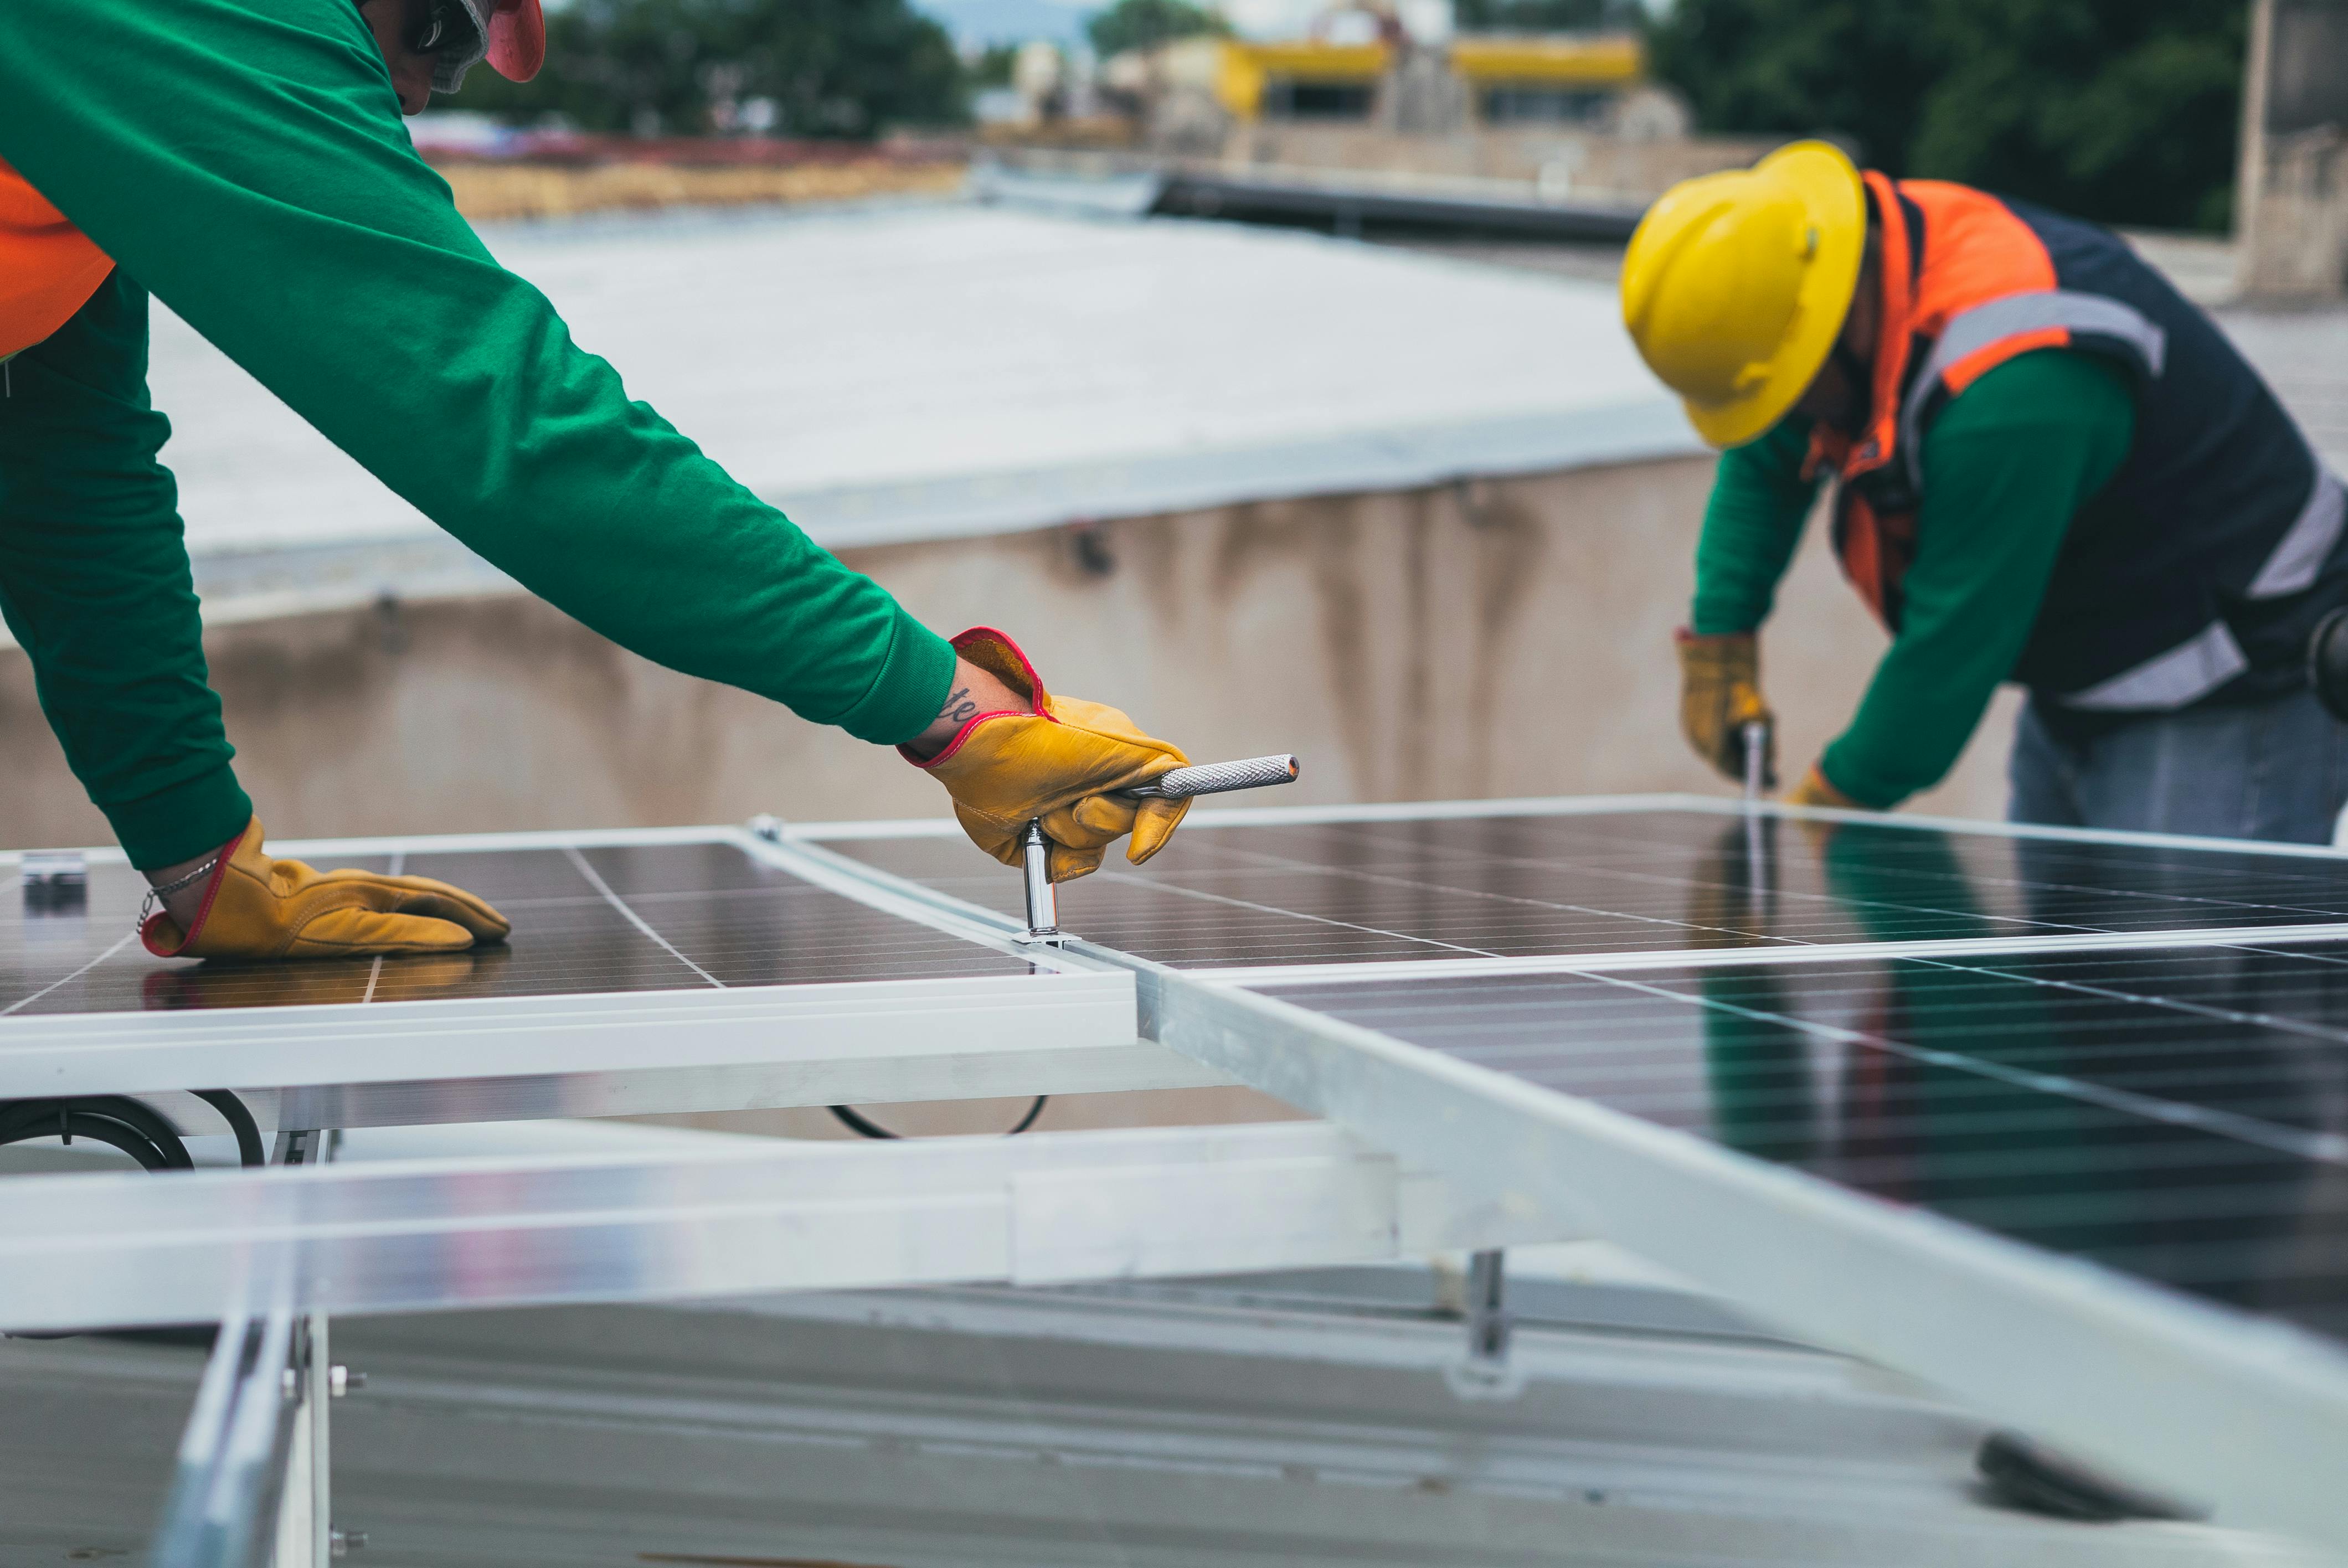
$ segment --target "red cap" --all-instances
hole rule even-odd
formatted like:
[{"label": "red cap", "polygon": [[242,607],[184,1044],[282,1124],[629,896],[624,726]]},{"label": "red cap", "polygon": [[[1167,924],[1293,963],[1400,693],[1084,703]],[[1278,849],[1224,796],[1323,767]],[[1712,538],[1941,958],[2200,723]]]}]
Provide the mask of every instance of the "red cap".
[{"label": "red cap", "polygon": [[529,81],[540,71],[545,56],[545,26],[540,0],[498,0],[488,30],[487,61],[500,76],[517,82]]}]

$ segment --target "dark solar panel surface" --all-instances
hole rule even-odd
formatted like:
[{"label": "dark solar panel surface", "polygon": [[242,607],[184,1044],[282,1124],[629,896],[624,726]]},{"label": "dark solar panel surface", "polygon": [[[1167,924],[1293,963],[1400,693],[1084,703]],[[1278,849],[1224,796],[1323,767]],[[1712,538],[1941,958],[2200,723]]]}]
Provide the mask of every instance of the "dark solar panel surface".
[{"label": "dark solar panel surface", "polygon": [[[145,883],[120,865],[93,865],[82,900],[25,894],[0,878],[0,1018],[66,1013],[621,992],[1028,973],[1027,964],[801,882],[725,844],[419,853],[402,857],[396,870],[453,882],[494,904],[515,926],[508,944],[450,956],[243,965],[156,960],[130,935]],[[379,871],[395,869],[386,856],[351,856],[328,862]]]},{"label": "dark solar panel surface", "polygon": [[2005,959],[1844,961],[1642,970],[1613,975],[1493,977],[1272,988],[1272,995],[1483,1067],[1804,1170],[1884,1200],[1926,1207],[1982,1228],[2233,1306],[2348,1338],[2348,944],[2019,956]]},{"label": "dark solar panel surface", "polygon": [[[1132,868],[1113,855],[1103,870],[1061,889],[1061,927],[1104,945],[1179,967],[1601,954],[1740,947],[2245,927],[2348,921],[2348,860],[2027,839],[1860,824],[1824,829],[1788,820],[1745,818],[1699,811],[1656,810],[1567,815],[1241,826],[1188,825],[1149,865]],[[957,837],[831,840],[827,847],[1005,914],[1021,913],[1020,879]]]}]

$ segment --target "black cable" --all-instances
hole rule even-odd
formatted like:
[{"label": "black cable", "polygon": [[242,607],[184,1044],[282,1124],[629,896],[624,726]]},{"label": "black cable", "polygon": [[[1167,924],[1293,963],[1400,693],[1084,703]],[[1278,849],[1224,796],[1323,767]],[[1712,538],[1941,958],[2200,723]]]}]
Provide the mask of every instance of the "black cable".
[{"label": "black cable", "polygon": [[[893,1140],[901,1138],[901,1134],[885,1128],[865,1117],[850,1106],[836,1104],[828,1108],[837,1119],[860,1135],[870,1139]],[[1048,1095],[1037,1095],[1029,1109],[1017,1123],[1007,1131],[1005,1136],[1016,1135],[1029,1130],[1040,1116],[1048,1101]]]},{"label": "black cable", "polygon": [[153,1110],[136,1100],[116,1095],[17,1102],[0,1107],[0,1143],[13,1143],[56,1135],[68,1143],[76,1136],[87,1137],[129,1153],[148,1170],[192,1169],[194,1164],[177,1132]]},{"label": "black cable", "polygon": [[129,1097],[104,1096],[72,1100],[67,1102],[73,1112],[120,1122],[148,1140],[165,1158],[165,1169],[193,1170],[194,1163],[174,1127],[149,1106]]},{"label": "black cable", "polygon": [[239,1098],[228,1090],[195,1091],[196,1096],[214,1108],[229,1124],[236,1139],[241,1163],[247,1167],[260,1167],[267,1163],[267,1153],[253,1118]]},{"label": "black cable", "polygon": [[193,1163],[175,1131],[148,1107],[123,1097],[97,1097],[16,1102],[0,1107],[0,1146],[55,1136],[70,1143],[76,1136],[109,1146],[130,1156],[147,1170],[192,1169]]}]

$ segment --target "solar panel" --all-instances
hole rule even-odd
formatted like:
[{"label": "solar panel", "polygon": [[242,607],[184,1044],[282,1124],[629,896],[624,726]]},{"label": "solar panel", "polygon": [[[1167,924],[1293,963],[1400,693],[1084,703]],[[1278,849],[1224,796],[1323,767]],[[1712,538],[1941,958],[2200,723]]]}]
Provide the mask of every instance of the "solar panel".
[{"label": "solar panel", "polygon": [[1495,1071],[1806,1171],[1842,1185],[2235,1307],[2348,1338],[2348,943],[2296,948],[2232,948],[1951,960],[1915,958],[1276,987],[1268,994]]},{"label": "solar panel", "polygon": [[0,898],[0,1017],[132,1011],[575,995],[1027,973],[1027,962],[858,902],[762,863],[734,843],[712,842],[577,847],[566,845],[322,857],[322,863],[440,877],[495,904],[515,925],[509,943],[446,956],[253,965],[155,960],[131,933],[145,881],[121,864],[93,864],[80,900]]},{"label": "solar panel", "polygon": [[[1165,853],[1140,868],[1116,861],[1061,891],[1061,926],[1103,946],[1179,968],[1612,955],[1853,943],[2155,933],[2308,926],[2348,920],[2348,861],[2149,844],[2004,836],[1889,823],[1826,825],[1699,809],[1642,809],[1220,824],[1201,811]],[[860,837],[846,830],[823,844],[862,863],[1006,915],[1019,913],[1019,883],[958,837]]]},{"label": "solar panel", "polygon": [[[140,885],[118,866],[94,866],[85,897],[0,902],[1,1069],[59,1092],[155,1092],[222,1082],[272,1086],[295,1126],[332,1126],[756,1103],[967,1093],[982,1073],[999,1093],[1056,1071],[1071,1089],[1241,1081],[1337,1122],[1387,1157],[1422,1162],[1515,1223],[1618,1240],[1804,1334],[1929,1378],[2023,1427],[2145,1463],[2147,1473],[2348,1540],[2348,1522],[2307,1481],[2348,1462],[2348,857],[2110,835],[2038,836],[1893,821],[1839,823],[1665,804],[1201,814],[1150,866],[1110,868],[1062,890],[1060,921],[1085,941],[1066,955],[993,936],[1022,912],[1020,879],[944,828],[854,825],[796,829],[778,846],[726,832],[621,845],[418,845],[364,864],[447,877],[500,905],[518,927],[508,947],[452,959],[252,967],[156,963],[128,935]],[[2227,1449],[2165,1431],[2166,1400]],[[193,1009],[334,1003],[314,1014]]]}]

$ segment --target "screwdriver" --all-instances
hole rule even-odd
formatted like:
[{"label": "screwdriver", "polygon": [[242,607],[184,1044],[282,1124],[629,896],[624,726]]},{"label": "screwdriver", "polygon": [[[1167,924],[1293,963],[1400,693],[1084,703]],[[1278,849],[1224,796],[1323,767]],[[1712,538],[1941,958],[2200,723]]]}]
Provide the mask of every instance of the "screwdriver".
[{"label": "screwdriver", "polygon": [[[1144,784],[1117,793],[1124,799],[1180,798],[1289,784],[1298,778],[1301,767],[1294,754],[1280,754],[1219,763],[1191,765],[1170,771]],[[1028,822],[1022,839],[1027,936],[1030,940],[1057,947],[1064,940],[1056,921],[1056,894],[1048,874],[1048,843],[1037,820]]]}]

